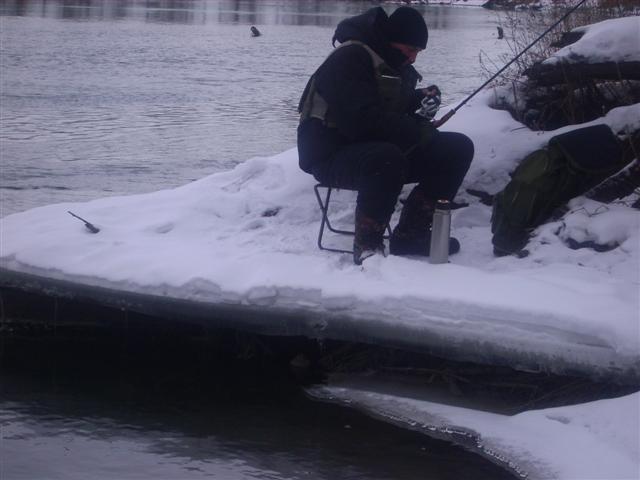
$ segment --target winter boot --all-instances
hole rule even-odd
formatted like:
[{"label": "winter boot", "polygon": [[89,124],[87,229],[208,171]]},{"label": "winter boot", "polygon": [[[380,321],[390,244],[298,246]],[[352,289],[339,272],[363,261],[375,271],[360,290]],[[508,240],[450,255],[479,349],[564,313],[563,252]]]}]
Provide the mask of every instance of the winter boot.
[{"label": "winter boot", "polygon": [[361,265],[364,260],[374,255],[379,254],[386,256],[386,253],[383,240],[384,232],[386,225],[364,214],[357,207],[355,221],[355,233],[353,249],[353,257],[355,265]]},{"label": "winter boot", "polygon": [[[390,240],[390,254],[395,255],[417,255],[426,256],[430,255],[431,228],[436,201],[427,198],[420,187],[416,186],[405,201],[398,224],[393,231]],[[449,254],[457,253],[460,249],[460,242],[452,236],[449,240]]]}]

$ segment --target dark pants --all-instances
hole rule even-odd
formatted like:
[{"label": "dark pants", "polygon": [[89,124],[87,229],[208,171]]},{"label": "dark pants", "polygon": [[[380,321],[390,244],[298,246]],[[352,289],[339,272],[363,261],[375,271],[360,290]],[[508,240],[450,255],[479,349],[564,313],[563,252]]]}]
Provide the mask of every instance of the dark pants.
[{"label": "dark pants", "polygon": [[434,200],[442,199],[453,200],[473,159],[474,147],[472,141],[465,135],[453,132],[438,132],[426,149],[416,149],[406,157],[396,145],[384,142],[370,142],[356,143],[346,146],[321,165],[314,169],[314,177],[323,184],[337,188],[343,188],[358,191],[357,207],[363,214],[380,222],[386,224],[393,212],[399,195],[404,184],[417,183],[424,193],[426,198]]}]

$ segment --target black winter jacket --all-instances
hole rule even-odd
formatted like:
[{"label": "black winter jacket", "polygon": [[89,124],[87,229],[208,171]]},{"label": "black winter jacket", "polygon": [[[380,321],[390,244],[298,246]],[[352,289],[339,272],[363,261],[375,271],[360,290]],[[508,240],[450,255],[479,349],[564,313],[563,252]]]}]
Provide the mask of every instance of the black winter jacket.
[{"label": "black winter jacket", "polygon": [[303,170],[310,172],[344,146],[355,142],[380,141],[393,143],[405,152],[418,143],[427,125],[425,121],[412,113],[417,110],[424,95],[414,87],[421,77],[411,65],[401,66],[405,59],[403,54],[390,46],[385,36],[385,27],[388,17],[382,8],[376,7],[360,15],[346,19],[339,24],[333,38],[341,43],[350,40],[357,40],[366,44],[382,57],[389,66],[397,70],[402,80],[407,108],[405,113],[391,112],[384,108],[378,90],[374,66],[370,55],[361,45],[351,45],[342,47],[329,56],[314,74],[317,92],[328,102],[336,128],[328,128],[320,120],[312,118],[301,123],[298,128],[298,145],[300,165]]}]

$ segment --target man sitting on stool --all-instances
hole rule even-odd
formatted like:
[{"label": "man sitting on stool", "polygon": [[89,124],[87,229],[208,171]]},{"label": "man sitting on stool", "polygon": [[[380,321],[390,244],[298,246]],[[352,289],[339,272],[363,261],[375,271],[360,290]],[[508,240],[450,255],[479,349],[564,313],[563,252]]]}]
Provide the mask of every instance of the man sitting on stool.
[{"label": "man sitting on stool", "polygon": [[[438,87],[414,88],[421,77],[412,66],[419,52],[425,49],[428,37],[427,27],[421,14],[411,7],[399,7],[389,17],[381,7],[375,7],[360,15],[345,19],[337,27],[333,40],[341,43],[311,77],[302,96],[299,107],[298,147],[300,167],[324,185],[358,191],[355,220],[354,261],[358,266],[370,255],[385,254],[383,235],[404,184],[418,183],[406,200],[400,219],[390,238],[390,253],[396,255],[429,255],[430,230],[434,209],[437,199],[452,200],[457,192],[473,158],[474,149],[471,140],[463,134],[452,132],[439,132],[428,118],[415,114],[424,99],[439,96]],[[450,242],[450,254],[460,250],[460,243],[452,238]],[[429,111],[429,101],[422,105]]]}]

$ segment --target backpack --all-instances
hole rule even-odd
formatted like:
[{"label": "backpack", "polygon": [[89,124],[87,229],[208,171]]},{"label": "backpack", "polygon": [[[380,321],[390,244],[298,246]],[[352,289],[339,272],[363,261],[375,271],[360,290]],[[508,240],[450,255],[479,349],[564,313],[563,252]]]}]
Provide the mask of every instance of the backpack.
[{"label": "backpack", "polygon": [[607,125],[597,125],[571,131],[551,138],[547,146],[533,152],[526,156],[511,175],[511,180],[504,189],[494,197],[491,221],[492,240],[495,255],[505,255],[521,251],[528,241],[530,233],[549,218],[554,210],[572,198],[581,194],[592,188],[622,168],[626,162],[621,144]]}]

